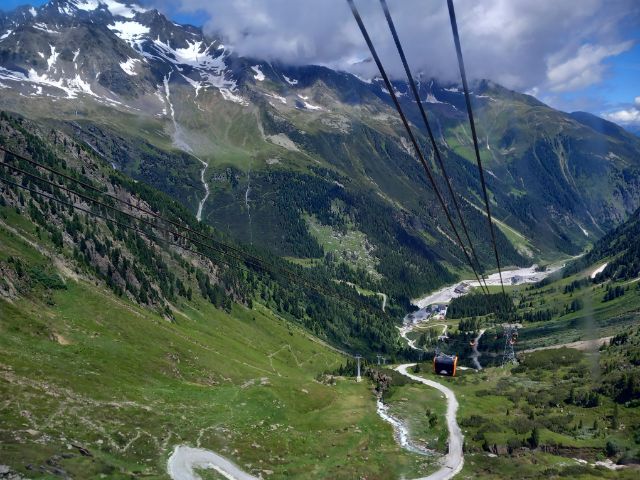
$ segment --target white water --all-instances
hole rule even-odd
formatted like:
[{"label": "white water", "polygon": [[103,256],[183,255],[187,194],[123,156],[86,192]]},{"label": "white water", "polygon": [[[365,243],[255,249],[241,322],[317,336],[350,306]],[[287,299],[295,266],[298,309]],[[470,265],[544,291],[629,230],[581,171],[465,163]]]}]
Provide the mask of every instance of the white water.
[{"label": "white water", "polygon": [[413,453],[421,455],[432,455],[433,452],[420,446],[413,444],[410,440],[408,428],[399,420],[392,416],[388,411],[388,406],[384,404],[380,398],[377,401],[377,412],[379,416],[393,427],[396,440],[401,447]]},{"label": "white water", "polygon": [[479,358],[481,354],[479,353],[478,348],[479,342],[483,334],[485,333],[486,329],[481,329],[478,334],[476,338],[474,339],[473,352],[471,356],[471,358],[477,370],[482,370],[482,367],[479,361]]},{"label": "white water", "polygon": [[204,197],[200,200],[197,211],[196,217],[199,222],[201,221],[202,213],[204,205],[210,194],[209,184],[205,180],[205,173],[209,165],[204,161],[197,157],[196,158],[202,163],[203,167],[201,171],[201,181],[205,189],[205,193]]},{"label": "white water", "polygon": [[200,222],[204,205],[210,194],[209,186],[205,179],[205,175],[208,165],[205,161],[195,156],[190,145],[186,141],[183,136],[182,129],[176,120],[174,107],[171,100],[169,82],[172,72],[168,72],[170,73],[163,79],[163,83],[165,91],[165,95],[169,108],[170,115],[174,128],[174,144],[179,148],[194,156],[199,161],[200,161],[203,167],[200,173],[200,178],[206,193],[199,203],[196,215],[197,220]]}]

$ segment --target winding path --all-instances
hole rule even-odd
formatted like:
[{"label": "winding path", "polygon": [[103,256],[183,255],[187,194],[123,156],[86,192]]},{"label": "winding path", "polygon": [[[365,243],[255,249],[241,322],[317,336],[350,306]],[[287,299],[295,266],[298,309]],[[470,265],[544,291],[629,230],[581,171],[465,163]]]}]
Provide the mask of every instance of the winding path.
[{"label": "winding path", "polygon": [[464,464],[464,460],[462,448],[464,438],[456,420],[456,415],[458,407],[458,403],[453,391],[447,387],[437,382],[430,380],[408,373],[406,370],[416,364],[404,364],[397,367],[395,370],[413,380],[437,389],[445,395],[447,402],[447,407],[446,418],[449,435],[448,446],[448,452],[444,459],[443,465],[439,470],[428,476],[417,479],[415,480],[444,480],[451,479],[462,470]]},{"label": "winding path", "polygon": [[[172,480],[196,480],[200,478],[194,470],[199,469],[210,469],[216,471],[228,480],[260,480],[256,477],[247,473],[228,459],[209,450],[179,445],[174,450],[167,463],[167,471]],[[432,474],[414,480],[447,480],[452,478],[462,470],[464,460],[462,448],[463,436],[456,419],[458,403],[453,391],[442,384],[408,373],[407,369],[416,364],[404,364],[399,366],[395,370],[411,379],[436,389],[443,393],[447,401],[446,421],[449,434],[448,447],[448,452],[443,461],[441,468]],[[412,451],[409,439],[405,438],[401,446]]]},{"label": "winding path", "polygon": [[194,471],[194,469],[210,469],[219,473],[228,480],[259,480],[258,477],[253,476],[243,471],[235,464],[229,460],[213,452],[208,450],[180,445],[175,448],[167,463],[167,470],[170,477],[174,480],[195,480],[201,478]]}]

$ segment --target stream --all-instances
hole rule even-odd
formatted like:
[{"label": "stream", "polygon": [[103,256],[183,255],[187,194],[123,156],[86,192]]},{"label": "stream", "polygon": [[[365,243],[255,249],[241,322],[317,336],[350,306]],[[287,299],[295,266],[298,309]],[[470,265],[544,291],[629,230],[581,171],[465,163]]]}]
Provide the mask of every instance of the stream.
[{"label": "stream", "polygon": [[196,215],[197,220],[200,222],[204,205],[210,194],[209,186],[205,179],[205,174],[208,167],[208,163],[194,155],[193,150],[186,140],[181,127],[176,118],[174,106],[171,100],[170,83],[170,79],[173,72],[169,72],[169,74],[163,78],[163,83],[166,103],[168,104],[170,116],[174,127],[173,142],[175,146],[195,157],[202,165],[202,169],[200,173],[200,178],[204,188],[205,194],[199,203]]},{"label": "stream", "polygon": [[205,189],[205,193],[204,197],[200,200],[197,211],[196,217],[199,222],[201,221],[202,213],[204,205],[210,194],[209,186],[205,179],[205,173],[209,165],[204,161],[197,157],[196,157],[202,164],[203,167],[201,171],[201,181]]},{"label": "stream", "polygon": [[379,397],[377,403],[377,412],[379,416],[393,427],[395,437],[398,444],[403,448],[413,453],[421,455],[432,455],[434,452],[425,448],[415,444],[411,441],[408,428],[405,424],[390,414],[388,410],[388,405],[385,405]]},{"label": "stream", "polygon": [[[209,450],[181,445],[177,445],[167,463],[168,474],[174,480],[196,480],[200,478],[194,470],[198,468],[214,470],[225,478],[232,480],[258,480],[258,478],[244,471],[230,460]],[[463,448],[463,436],[456,420],[458,405],[454,392],[440,383],[411,374],[406,370],[414,364],[405,364],[395,368],[398,372],[416,381],[438,390],[445,396],[447,403],[446,418],[449,436],[448,441],[448,452],[443,458],[439,470],[427,476],[415,480],[445,480],[450,479],[460,472],[464,464]],[[477,281],[463,281],[444,287],[413,302],[420,310],[406,315],[400,333],[411,348],[418,349],[407,336],[412,330],[434,318],[444,319],[446,312],[445,308],[430,309],[431,305],[447,304],[452,299],[467,293],[475,286],[479,286]],[[395,439],[401,447],[413,453],[421,455],[430,455],[434,452],[412,443],[407,425],[389,413],[388,406],[378,399],[376,405],[377,414],[393,427]],[[530,267],[503,271],[503,279],[506,284],[533,283],[539,281],[560,269],[563,265],[549,267],[543,272],[535,272],[536,264]],[[473,360],[478,369],[482,368],[478,360],[479,354],[476,347],[485,330],[481,330],[475,340]],[[487,285],[500,285],[498,273],[486,277]]]}]

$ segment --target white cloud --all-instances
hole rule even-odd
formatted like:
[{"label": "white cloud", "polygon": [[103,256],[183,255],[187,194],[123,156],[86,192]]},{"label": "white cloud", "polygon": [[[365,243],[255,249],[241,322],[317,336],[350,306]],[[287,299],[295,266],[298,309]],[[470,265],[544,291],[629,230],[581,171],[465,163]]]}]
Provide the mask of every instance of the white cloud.
[{"label": "white cloud", "polygon": [[621,110],[604,115],[608,119],[614,122],[624,124],[629,124],[640,125],[640,111],[636,108],[633,108],[625,110]]},{"label": "white cloud", "polygon": [[629,107],[631,108],[623,109],[603,114],[603,117],[613,122],[618,123],[622,125],[629,125],[640,126],[640,110],[636,107]]},{"label": "white cloud", "polygon": [[[629,47],[619,27],[623,21],[638,24],[640,13],[635,0],[455,0],[456,11],[468,75],[473,78],[488,78],[512,88],[524,91],[538,87],[542,90],[564,91],[589,85],[602,79],[606,70],[605,60]],[[345,0],[148,0],[153,4],[187,12],[201,11],[210,16],[204,30],[218,34],[241,55],[298,64],[322,64],[368,77],[376,73],[374,63],[365,61],[369,54]],[[387,0],[409,60],[414,70],[445,80],[458,80],[458,71],[445,1],[403,0]],[[355,0],[383,60],[392,74],[402,76],[402,69],[378,1],[372,0]]]},{"label": "white cloud", "polygon": [[632,103],[625,105],[623,104],[621,108],[602,114],[602,117],[606,119],[625,126],[640,126],[640,96],[637,96]]},{"label": "white cloud", "polygon": [[603,61],[610,57],[617,55],[629,49],[633,46],[633,42],[628,41],[608,46],[602,45],[598,46],[589,44],[582,45],[573,56],[560,62],[552,56],[549,61],[547,71],[548,88],[553,91],[567,91],[579,89],[599,82],[602,78],[605,68]]}]

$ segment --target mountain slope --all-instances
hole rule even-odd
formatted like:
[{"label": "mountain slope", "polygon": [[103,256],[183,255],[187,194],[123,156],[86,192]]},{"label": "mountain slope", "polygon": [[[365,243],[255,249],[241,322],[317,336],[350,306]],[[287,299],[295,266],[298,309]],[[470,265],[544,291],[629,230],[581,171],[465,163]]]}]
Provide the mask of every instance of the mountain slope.
[{"label": "mountain slope", "polygon": [[[0,172],[0,381],[1,406],[0,451],[2,464],[27,477],[59,475],[81,477],[105,475],[114,478],[142,475],[166,479],[166,460],[175,445],[186,443],[223,452],[256,474],[276,473],[281,477],[318,475],[335,478],[353,478],[356,472],[386,478],[424,473],[425,466],[414,466],[414,459],[395,444],[388,425],[380,420],[366,384],[343,380],[317,381],[344,362],[344,355],[325,341],[359,352],[386,352],[391,357],[402,352],[393,320],[381,311],[378,299],[358,295],[352,287],[331,281],[337,274],[321,264],[308,270],[233,243],[229,238],[197,222],[184,208],[161,193],[126,178],[88,148],[59,131],[39,128],[33,122],[1,113],[0,118],[0,145],[45,165],[49,171],[9,154],[2,154]],[[209,237],[208,245],[230,244],[239,257],[166,233],[169,224],[118,202],[115,198],[138,206]],[[361,449],[370,442],[376,449],[376,459],[362,458]],[[272,266],[267,272],[249,259],[262,254]],[[346,453],[355,458],[348,467],[336,467],[335,460]],[[295,282],[281,271],[286,264],[301,277]],[[309,430],[318,432],[321,438],[308,442]],[[316,412],[325,412],[320,426]],[[132,217],[108,208],[116,207]]]},{"label": "mountain slope", "polygon": [[[117,295],[155,310],[168,318],[177,319],[176,306],[197,296],[203,297],[219,308],[229,310],[234,302],[249,306],[255,301],[264,302],[289,320],[299,323],[329,341],[349,350],[398,352],[400,347],[393,319],[380,310],[379,300],[360,296],[351,287],[332,281],[337,275],[329,266],[319,265],[309,269],[291,265],[266,253],[235,244],[227,237],[200,223],[181,206],[164,195],[117,173],[92,151],[57,130],[39,130],[33,123],[1,113],[0,118],[0,143],[3,147],[33,159],[49,171],[8,154],[3,157],[1,195],[2,207],[7,216],[6,227],[24,226],[36,243],[44,242],[56,266],[97,279]],[[2,292],[10,298],[20,292],[16,284],[38,283],[39,277],[55,279],[55,271],[31,272],[19,263],[2,263],[7,283],[3,282]],[[341,276],[347,280],[358,281],[347,272]],[[144,212],[132,209],[130,205],[140,206]],[[24,192],[13,183],[31,189]],[[155,218],[149,211],[168,220]]]},{"label": "mountain slope", "polygon": [[585,256],[574,262],[565,269],[565,275],[574,273],[602,261],[607,260],[605,267],[599,270],[595,277],[596,282],[623,280],[636,280],[640,275],[640,209],[637,209],[625,222],[602,237]]},{"label": "mountain slope", "polygon": [[[349,74],[315,66],[292,67],[237,56],[231,47],[193,27],[174,24],[156,11],[112,0],[103,2],[62,0],[49,2],[34,13],[18,11],[5,17],[0,48],[0,106],[63,130],[99,153],[117,168],[175,197],[194,213],[201,207],[203,220],[247,243],[254,243],[303,263],[322,257],[331,247],[311,229],[310,217],[337,234],[365,235],[376,266],[367,273],[381,282],[380,288],[402,301],[439,286],[450,277],[439,265],[458,271],[465,268],[463,256],[412,152],[380,80],[364,81]],[[499,226],[498,240],[504,264],[523,265],[532,261],[577,253],[640,206],[640,140],[554,110],[528,96],[512,92],[489,82],[476,84],[473,95],[493,209]],[[485,269],[493,265],[478,179],[460,89],[421,78],[419,88],[431,116],[449,173],[462,199],[463,212]],[[414,122],[419,125],[417,111],[402,81],[394,85]],[[337,261],[357,265],[346,251]],[[84,45],[72,51],[70,44]],[[298,185],[314,185],[308,191]]]}]

